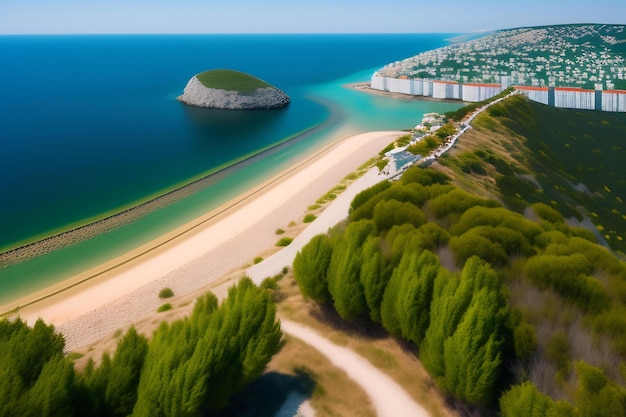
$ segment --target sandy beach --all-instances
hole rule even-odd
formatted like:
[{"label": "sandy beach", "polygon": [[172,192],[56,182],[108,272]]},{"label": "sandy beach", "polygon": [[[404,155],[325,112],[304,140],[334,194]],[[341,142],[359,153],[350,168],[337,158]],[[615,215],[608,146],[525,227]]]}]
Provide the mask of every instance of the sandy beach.
[{"label": "sandy beach", "polygon": [[[310,205],[389,143],[406,132],[390,131],[365,133],[341,138],[297,163],[265,183],[221,207],[149,244],[108,263],[31,297],[40,300],[20,309],[18,314],[32,324],[38,317],[56,326],[65,336],[68,350],[84,346],[140,320],[158,322],[157,307],[163,303],[158,294],[162,288],[170,287],[176,295],[175,300],[195,296],[215,286],[227,277],[241,277],[257,256],[269,256],[278,251],[276,230],[280,228],[287,230],[287,235],[294,237],[304,229],[301,219]],[[346,196],[330,204],[320,218],[305,228],[309,231],[298,240],[302,243],[307,235],[321,232],[347,216],[348,197],[382,179],[375,171],[371,171],[344,191]],[[275,255],[269,271],[295,256],[295,245],[282,257]],[[254,275],[255,280],[261,280],[264,269],[257,268]],[[29,303],[25,298],[20,305]],[[297,226],[288,227],[292,221]]]}]

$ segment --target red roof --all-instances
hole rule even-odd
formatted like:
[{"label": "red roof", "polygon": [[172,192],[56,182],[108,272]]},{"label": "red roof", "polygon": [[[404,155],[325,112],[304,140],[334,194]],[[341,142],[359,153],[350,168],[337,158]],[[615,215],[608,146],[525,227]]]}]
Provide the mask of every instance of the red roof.
[{"label": "red roof", "polygon": [[514,89],[523,90],[544,91],[548,91],[548,87],[529,86],[515,86],[513,87]]},{"label": "red roof", "polygon": [[477,83],[473,84],[463,84],[466,86],[483,87],[496,87],[500,88],[502,86],[499,84],[490,84],[480,83]]},{"label": "red roof", "polygon": [[446,84],[458,84],[458,82],[453,81],[441,80],[432,81],[435,83]]},{"label": "red roof", "polygon": [[626,90],[604,90],[603,92],[607,93],[618,94],[626,94]]},{"label": "red roof", "polygon": [[555,87],[555,91],[561,91],[580,92],[593,92],[596,90],[586,90],[581,88],[571,87]]}]

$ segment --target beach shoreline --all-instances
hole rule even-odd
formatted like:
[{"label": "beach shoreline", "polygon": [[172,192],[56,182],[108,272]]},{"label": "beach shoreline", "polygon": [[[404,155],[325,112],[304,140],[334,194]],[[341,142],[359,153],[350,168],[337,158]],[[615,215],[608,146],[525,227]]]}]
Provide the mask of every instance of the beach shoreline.
[{"label": "beach shoreline", "polygon": [[[88,279],[82,274],[64,282],[61,287],[74,286],[63,291],[59,288],[48,288],[46,293],[30,295],[40,300],[19,309],[16,314],[30,323],[41,317],[64,334],[68,350],[84,346],[142,319],[160,321],[155,309],[165,302],[157,297],[161,288],[173,288],[177,300],[204,292],[222,282],[233,270],[242,276],[245,270],[260,253],[270,255],[278,249],[273,245],[280,237],[275,232],[293,222],[300,224],[300,231],[304,228],[301,221],[309,206],[349,174],[355,171],[367,160],[377,155],[380,150],[405,132],[397,131],[383,131],[340,137],[249,192],[147,245],[84,274],[98,275]],[[346,210],[338,221],[348,215]]]},{"label": "beach shoreline", "polygon": [[414,95],[402,93],[379,90],[371,88],[371,84],[368,80],[364,82],[357,82],[345,84],[342,87],[364,92],[370,94],[390,97],[396,99],[411,101],[427,101],[434,102],[457,103],[466,104],[461,100],[445,99],[435,98],[430,96]]}]

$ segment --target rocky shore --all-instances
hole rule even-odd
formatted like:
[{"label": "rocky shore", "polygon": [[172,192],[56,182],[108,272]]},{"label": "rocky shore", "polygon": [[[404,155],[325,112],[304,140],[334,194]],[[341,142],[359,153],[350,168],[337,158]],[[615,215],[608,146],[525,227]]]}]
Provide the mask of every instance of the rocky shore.
[{"label": "rocky shore", "polygon": [[282,91],[274,87],[269,86],[244,92],[205,87],[195,75],[189,81],[184,90],[182,95],[178,97],[178,100],[189,105],[211,108],[247,110],[250,109],[267,109],[280,108],[286,106],[290,101],[290,97]]}]

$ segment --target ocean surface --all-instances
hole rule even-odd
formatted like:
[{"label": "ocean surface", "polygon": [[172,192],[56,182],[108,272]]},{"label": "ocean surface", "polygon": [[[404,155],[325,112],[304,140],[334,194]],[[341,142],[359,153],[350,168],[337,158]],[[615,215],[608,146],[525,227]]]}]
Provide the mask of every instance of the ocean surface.
[{"label": "ocean surface", "polygon": [[[296,160],[340,135],[376,130],[407,129],[418,123],[425,112],[445,112],[461,107],[458,103],[400,100],[343,88],[344,83],[369,80],[373,71],[388,63],[445,45],[454,34],[404,34],[400,35],[178,35],[0,36],[0,175],[0,253],[103,219],[216,172],[203,186],[106,232],[18,263],[0,265],[0,305],[64,279],[124,253],[216,207],[275,174]],[[266,111],[227,111],[187,107],[176,100],[190,77],[206,69],[228,68],[250,73],[284,90],[292,99],[286,109]],[[256,154],[254,159],[236,163]]]}]

